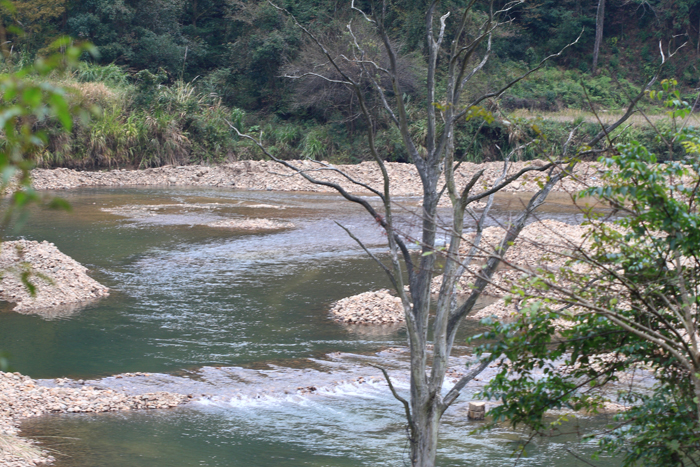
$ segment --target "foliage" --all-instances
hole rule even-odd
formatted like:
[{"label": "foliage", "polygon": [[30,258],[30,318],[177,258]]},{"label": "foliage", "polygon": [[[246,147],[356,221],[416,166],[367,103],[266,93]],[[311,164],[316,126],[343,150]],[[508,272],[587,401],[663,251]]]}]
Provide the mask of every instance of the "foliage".
[{"label": "foliage", "polygon": [[[48,138],[48,144],[36,154],[35,162],[42,167],[64,166],[80,168],[112,167],[116,166],[147,167],[170,163],[206,163],[254,157],[247,145],[236,137],[226,122],[227,118],[238,128],[245,128],[247,112],[240,108],[224,105],[224,99],[208,83],[177,81],[168,85],[166,70],[143,70],[132,76],[118,66],[82,62],[68,75],[57,76],[53,73],[42,79],[68,90],[66,97],[71,105],[94,109],[89,119],[74,118],[72,133],[66,134],[57,122],[48,120],[39,125]],[[345,121],[342,116],[323,123],[315,119],[273,115],[257,114],[262,121],[256,132],[262,131],[263,140],[277,156],[287,160],[305,157],[342,162],[358,162],[369,159],[365,141],[363,121]],[[457,123],[455,146],[457,159],[477,162],[497,160],[514,149],[522,138],[538,137],[537,127],[558,148],[574,127],[579,126],[579,135],[593,137],[599,130],[597,124],[588,122],[508,118],[515,125],[506,125],[503,118],[489,121],[477,118]],[[668,146],[657,133],[672,130],[671,126],[661,122],[656,129],[646,126],[634,126],[615,136],[619,142],[640,141],[668,160]],[[377,135],[377,148],[387,161],[407,162],[408,156],[394,127],[380,125]],[[528,147],[516,155],[521,161],[540,157],[534,148]],[[417,138],[426,131],[418,119],[412,126],[412,132]],[[673,146],[673,157],[678,158],[683,149],[676,141]],[[501,102],[501,107],[508,109],[514,104],[510,96]],[[591,96],[597,96],[594,86],[586,86]],[[412,98],[406,97],[411,109],[417,111]],[[578,87],[579,98],[583,88],[572,81],[571,89]],[[22,57],[15,53],[11,62],[18,63]],[[557,70],[545,71],[545,77]]]},{"label": "foliage", "polygon": [[[43,50],[51,41],[64,34],[94,43],[99,52],[98,63],[103,65],[116,64],[136,72],[147,69],[154,73],[161,68],[166,71],[168,82],[199,80],[219,83],[223,104],[244,109],[288,112],[293,90],[280,79],[282,67],[296,62],[309,50],[298,31],[266,2],[246,2],[239,0],[91,0],[66,2],[57,0],[20,0],[14,13],[4,12],[5,22],[22,21],[26,34],[9,34],[12,47],[32,55]],[[535,3],[527,2],[511,13],[516,25],[495,36],[493,47],[497,60],[506,63],[532,65],[573,40],[583,30],[583,36],[572,52],[557,63],[569,69],[586,72],[593,46],[595,26],[596,3],[577,0],[543,0]],[[612,76],[624,74],[627,69],[635,70],[629,80],[639,79],[646,60],[657,55],[658,39],[667,40],[677,34],[689,34],[693,46],[697,42],[700,13],[700,0],[609,0],[604,50]],[[401,41],[401,55],[423,54],[423,38],[419,31],[424,23],[422,2],[404,2],[391,12],[392,37]],[[337,25],[345,23],[347,13],[333,2],[280,0],[279,4],[321,33],[338,30]],[[695,80],[697,59],[686,56],[685,65],[675,73],[689,82]],[[446,9],[453,8],[458,2],[448,0],[442,3]],[[485,11],[474,11],[476,21]],[[542,92],[537,98],[547,98]]]},{"label": "foliage", "polygon": [[[73,74],[77,83],[103,83],[103,90],[67,83],[104,111],[90,123],[77,122],[69,139],[57,128],[45,128],[51,142],[38,159],[42,165],[88,167],[217,161],[251,155],[221,123],[226,114],[240,112],[254,113],[269,126],[282,125],[282,130],[306,136],[277,141],[275,129],[267,127],[262,136],[286,158],[315,157],[346,161],[366,160],[367,152],[362,149],[363,121],[357,117],[359,109],[343,86],[284,80],[282,74],[322,62],[292,23],[268,3],[233,0],[136,0],[37,1],[21,0],[14,12],[7,10],[1,15],[6,24],[19,20],[27,26],[25,34],[7,27],[6,40],[13,53],[6,56],[1,67],[11,71],[33,62],[33,57],[47,53],[46,44],[63,34],[92,41],[100,55],[87,56]],[[693,42],[700,17],[700,4],[697,0],[628,2],[609,0],[603,56],[607,62],[604,72],[594,77],[587,72],[595,22],[595,2],[545,0],[535,3],[527,2],[511,12],[513,22],[494,35],[492,59],[464,94],[466,99],[493,90],[576,37],[585,28],[582,38],[571,53],[516,86],[503,97],[502,108],[553,111],[568,109],[618,109],[634,94],[658,60],[658,39],[687,30]],[[422,112],[426,105],[425,85],[414,78],[425,68],[422,3],[405,2],[390,11],[391,34],[404,70],[402,79],[408,111]],[[334,53],[349,56],[344,26],[349,18],[347,11],[330,2],[282,0],[278,2],[322,37]],[[459,157],[475,161],[490,160],[511,149],[508,129],[497,123],[461,125],[457,149]],[[407,155],[380,110],[381,102],[370,101],[378,127],[378,142],[387,160],[407,161]],[[670,66],[679,78],[681,91],[697,84],[698,61],[689,45],[684,56]],[[184,82],[194,92],[189,102],[192,118],[183,119],[173,106],[156,103],[153,99],[168,99],[166,88],[181,92]],[[370,59],[386,64],[377,40],[363,22],[356,22],[356,32]],[[633,136],[656,150],[666,145],[664,158],[677,158],[681,147],[658,142],[652,131],[632,129]],[[482,5],[470,13],[470,24],[477,25],[487,14]],[[567,131],[569,124],[550,124],[557,134]],[[95,133],[101,139],[95,147],[86,138]],[[451,9],[459,2],[446,0],[440,8]],[[447,71],[442,61],[437,72],[441,76]],[[116,136],[119,126],[128,135]],[[139,140],[139,147],[126,147]]]},{"label": "foliage", "polygon": [[66,12],[65,2],[58,0],[17,0],[9,9],[14,21],[22,25],[22,33],[18,34],[21,46],[45,51],[50,53],[52,48],[51,45],[61,34],[59,31],[58,22]]},{"label": "foliage", "polygon": [[490,323],[491,330],[482,336],[497,342],[481,346],[480,351],[505,356],[501,373],[487,386],[484,395],[504,402],[490,412],[496,420],[509,419],[514,425],[525,425],[543,434],[551,427],[542,416],[549,409],[597,411],[613,392],[607,385],[647,370],[654,376],[653,384],[626,384],[616,399],[632,407],[617,414],[615,426],[599,437],[600,449],[623,456],[625,465],[696,465],[700,460],[700,350],[698,339],[700,327],[700,227],[700,213],[695,209],[700,181],[700,131],[682,128],[674,136],[686,150],[684,161],[659,164],[655,155],[635,141],[620,146],[616,155],[600,158],[606,167],[601,186],[585,190],[581,195],[601,198],[623,215],[612,223],[602,222],[594,212],[587,211],[590,245],[571,253],[566,265],[557,274],[542,270],[526,279],[512,291],[525,303],[518,321],[510,324]]},{"label": "foliage", "polygon": [[528,80],[520,83],[510,91],[504,101],[505,105],[510,108],[528,108],[534,110],[556,111],[569,108],[590,110],[592,105],[597,109],[619,109],[625,106],[630,97],[639,93],[639,88],[625,79],[621,79],[614,82],[610,76],[600,75],[593,77],[585,75],[577,70],[563,70],[555,68],[546,68]]},{"label": "foliage", "polygon": [[219,97],[201,94],[192,84],[179,81],[170,86],[163,86],[165,71],[155,74],[145,69],[138,73],[134,85],[117,65],[103,66],[81,63],[72,76],[62,78],[59,82],[67,89],[75,91],[68,95],[69,103],[86,107],[92,107],[94,111],[90,118],[74,118],[72,132],[66,133],[50,121],[40,125],[48,136],[49,144],[36,154],[35,160],[40,166],[99,167],[126,166],[147,167],[171,164],[220,161],[236,157],[238,141],[225,120],[243,121],[244,111],[223,106]]},{"label": "foliage", "polygon": [[129,75],[120,67],[114,64],[102,66],[82,61],[74,72],[75,79],[80,82],[98,82],[113,87],[121,87],[129,85]]},{"label": "foliage", "polygon": [[38,59],[35,63],[16,72],[0,75],[0,90],[2,97],[0,104],[0,125],[4,136],[0,150],[0,190],[4,191],[11,183],[18,183],[22,188],[13,194],[8,214],[21,208],[30,202],[37,201],[39,197],[30,186],[29,171],[33,166],[33,160],[37,153],[43,150],[48,142],[47,132],[36,128],[46,122],[53,122],[66,132],[70,132],[73,127],[73,115],[77,109],[71,106],[66,90],[43,81],[37,82],[34,77],[45,78],[51,74],[75,65],[82,54],[90,49],[85,46],[67,46],[69,42],[65,39],[52,44],[53,49],[63,48],[63,53],[56,53],[44,59]]},{"label": "foliage", "polygon": [[[53,121],[65,132],[70,132],[73,125],[73,115],[78,109],[70,105],[66,90],[61,87],[51,85],[44,81],[50,74],[63,72],[68,68],[76,65],[81,54],[92,51],[91,46],[70,46],[68,39],[61,39],[50,45],[50,49],[55,51],[60,49],[62,53],[54,53],[25,67],[0,75],[0,128],[3,138],[0,147],[0,193],[6,193],[7,189],[13,191],[3,217],[3,227],[13,214],[26,215],[25,207],[32,202],[41,202],[41,198],[31,186],[29,175],[35,155],[47,145],[48,139],[46,132],[36,128],[44,122]],[[35,294],[35,287],[31,282],[32,270],[25,270],[20,275],[21,280],[31,293]],[[0,352],[0,371],[10,370],[8,353]],[[48,207],[67,209],[68,205],[62,200],[55,198],[48,201]],[[6,59],[10,55],[5,44],[0,44],[0,51]],[[11,3],[3,2],[2,7],[13,12],[17,11]],[[44,3],[38,3],[34,6],[44,6]],[[37,77],[43,81],[36,82]],[[8,271],[0,271],[0,275]]]}]

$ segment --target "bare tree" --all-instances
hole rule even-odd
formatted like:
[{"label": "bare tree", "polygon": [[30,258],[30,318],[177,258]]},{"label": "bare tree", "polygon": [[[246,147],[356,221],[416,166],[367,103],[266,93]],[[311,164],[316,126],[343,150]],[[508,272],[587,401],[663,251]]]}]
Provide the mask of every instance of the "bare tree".
[{"label": "bare tree", "polygon": [[[333,166],[319,162],[315,169],[307,170],[271,155],[257,138],[238,132],[239,136],[250,139],[271,159],[293,170],[310,182],[333,188],[348,200],[361,205],[386,232],[389,250],[388,264],[365,249],[387,274],[403,304],[410,351],[410,397],[404,398],[394,388],[388,374],[384,373],[394,396],[403,405],[408,425],[412,466],[430,467],[435,465],[440,418],[459,396],[462,389],[492,361],[487,359],[478,363],[448,391],[443,391],[448,363],[460,323],[473,309],[507,251],[538,207],[543,204],[552,188],[574,169],[575,163],[565,160],[575,135],[572,131],[560,154],[541,153],[549,162],[527,166],[517,171],[512,170],[506,155],[502,174],[494,183],[488,184],[482,180],[485,170],[479,170],[467,181],[458,181],[455,176],[455,135],[459,120],[491,115],[482,105],[501,96],[505,91],[543,66],[549,60],[562,54],[564,50],[546,58],[535,67],[496,89],[467,101],[464,92],[470,82],[485,66],[491,54],[492,35],[498,27],[510,21],[509,12],[523,1],[508,2],[502,9],[496,9],[496,2],[483,2],[485,8],[475,11],[476,0],[470,0],[453,22],[450,12],[438,14],[438,1],[431,1],[426,11],[427,68],[426,73],[427,101],[422,113],[412,111],[404,100],[398,55],[387,30],[388,2],[372,3],[369,13],[351,5],[359,20],[370,24],[383,45],[388,64],[372,60],[357,35],[352,22],[346,27],[353,46],[349,55],[334,55],[313,32],[290,16],[323,55],[333,74],[327,75],[311,69],[295,75],[296,79],[311,77],[353,89],[361,113],[366,120],[369,149],[383,176],[383,189],[376,189],[349,176]],[[423,195],[420,236],[416,239],[420,247],[420,256],[409,249],[409,239],[398,230],[387,167],[375,144],[374,118],[368,104],[363,80],[369,81],[391,123],[398,128],[405,148],[422,181]],[[482,230],[495,194],[530,172],[542,175],[541,189],[530,200],[517,218],[509,224],[497,250],[478,271],[466,301],[457,307],[456,295],[459,278],[482,257],[479,246]],[[369,191],[381,200],[381,208],[375,208],[365,197],[356,195],[340,185],[317,178],[316,172],[335,171],[359,189]],[[641,92],[634,100],[623,117],[587,142],[593,148],[633,113],[634,107],[645,93]],[[477,234],[466,254],[461,251],[466,216],[473,218]],[[451,219],[446,225],[438,220],[438,202],[442,196],[448,197],[452,208]],[[431,284],[438,268],[438,256],[445,258],[438,297],[431,297]],[[426,130],[418,139],[412,136],[410,128],[414,118],[423,119]],[[472,208],[478,201],[487,201],[487,208],[478,215]],[[447,235],[447,248],[438,247],[437,234]],[[360,77],[347,73],[349,67],[360,71]],[[390,82],[388,91],[379,79]],[[598,149],[591,149],[584,153],[595,154]],[[359,240],[348,230],[349,234],[364,248]],[[438,88],[445,90],[438,98]]]},{"label": "bare tree", "polygon": [[596,34],[593,54],[592,73],[595,74],[597,70],[598,64],[600,47],[602,42],[604,25],[605,9],[605,4],[606,0],[599,0],[597,9],[596,20]]},{"label": "bare tree", "polygon": [[[294,80],[294,102],[297,107],[311,108],[324,115],[337,111],[349,122],[363,117],[353,86],[342,83],[343,77],[320,49],[307,37],[307,46],[302,48],[298,57],[284,66],[282,71],[284,76]],[[370,109],[375,120],[387,120],[382,117],[382,104],[374,92],[374,84],[361,63],[354,60],[347,60],[343,57],[351,57],[355,51],[353,42],[347,40],[347,31],[332,30],[316,36],[324,45],[336,64],[342,69],[342,73],[350,77],[364,89],[366,106]],[[377,64],[386,70],[390,67],[389,58],[375,29],[368,23],[353,24],[353,34],[358,43],[362,44],[367,60]],[[397,55],[398,81],[403,92],[411,96],[419,89],[419,83],[417,77],[421,67],[416,57],[412,54]],[[391,81],[387,75],[381,74],[375,77],[377,82],[385,91],[391,89]],[[401,50],[401,45],[392,44],[392,48]]]}]

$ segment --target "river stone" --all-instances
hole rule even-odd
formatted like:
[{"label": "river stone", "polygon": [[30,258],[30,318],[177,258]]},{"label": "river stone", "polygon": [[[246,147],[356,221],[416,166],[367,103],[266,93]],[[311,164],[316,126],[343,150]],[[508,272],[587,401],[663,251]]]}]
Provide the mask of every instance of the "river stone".
[{"label": "river stone", "polygon": [[[210,167],[197,165],[182,167],[167,166],[142,170],[120,170],[101,172],[80,171],[69,169],[34,169],[31,174],[34,188],[40,190],[52,190],[92,186],[163,185],[174,184],[196,186],[235,186],[240,189],[255,190],[333,192],[333,188],[313,184],[291,170],[276,163],[265,161],[241,161]],[[422,196],[420,177],[413,165],[387,162],[385,165],[389,175],[391,192],[394,197]],[[484,173],[475,188],[489,187],[501,176],[503,164],[499,162],[490,162],[479,164],[464,162],[456,169],[455,178],[458,190],[462,190],[476,172],[484,168]],[[574,192],[584,188],[585,184],[599,179],[605,167],[596,162],[580,162],[575,168],[573,177],[564,178],[552,191]],[[356,165],[338,165],[332,166],[346,173],[349,177],[378,191],[384,191],[382,173],[375,162],[364,162]],[[352,182],[339,173],[331,170],[313,171],[314,177],[322,181],[337,184],[350,192],[368,194],[368,190]],[[539,172],[531,172],[528,176],[506,186],[503,192],[535,192],[539,190],[539,184],[545,176]],[[325,167],[321,162],[304,160],[288,162],[303,172]],[[541,165],[543,161],[522,161],[509,164],[508,174],[513,174],[527,167]],[[441,178],[440,185],[445,182]]]},{"label": "river stone", "polygon": [[175,407],[190,400],[189,396],[165,392],[158,392],[149,394],[131,395],[108,389],[97,389],[93,387],[66,388],[46,387],[26,376],[15,373],[0,372],[0,467],[31,467],[44,464],[52,460],[51,456],[38,450],[30,441],[17,436],[19,424],[22,419],[52,413],[94,413],[121,410],[144,409]]},{"label": "river stone", "polygon": [[[14,311],[22,313],[34,313],[49,317],[71,313],[85,304],[109,295],[108,289],[87,275],[88,269],[61,252],[53,243],[22,240],[3,242],[0,247],[0,272],[2,276],[0,283],[0,299],[15,304]],[[28,281],[36,287],[35,297],[21,279],[24,273],[29,273]]]},{"label": "river stone", "polygon": [[470,402],[468,410],[468,418],[472,420],[485,420],[486,404],[483,402]]}]

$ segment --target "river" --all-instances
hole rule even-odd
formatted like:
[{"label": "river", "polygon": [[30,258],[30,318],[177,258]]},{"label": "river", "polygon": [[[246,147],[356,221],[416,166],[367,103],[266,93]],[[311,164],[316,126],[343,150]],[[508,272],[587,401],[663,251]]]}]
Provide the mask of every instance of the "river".
[{"label": "river", "polygon": [[[364,212],[331,194],[253,192],[200,188],[116,188],[77,190],[58,193],[73,205],[73,213],[33,209],[27,223],[12,235],[53,242],[62,251],[92,269],[94,278],[112,289],[111,297],[51,319],[8,312],[9,305],[0,305],[0,348],[10,352],[14,369],[35,378],[70,377],[93,385],[137,391],[169,390],[192,394],[194,402],[178,409],[161,412],[50,416],[27,420],[22,433],[57,451],[56,467],[111,466],[407,466],[407,445],[402,410],[370,363],[379,363],[390,369],[400,390],[406,392],[405,335],[401,327],[346,327],[328,320],[327,311],[333,300],[389,285],[384,275],[334,222],[338,221],[356,233],[379,256],[384,253],[382,232]],[[439,466],[513,465],[515,453],[527,435],[504,427],[485,433],[474,433],[480,423],[467,421],[464,401],[447,411],[442,436]],[[534,439],[517,465],[570,467],[584,464],[567,452],[572,449],[589,459],[595,445],[578,443],[579,434],[601,428],[606,417],[580,417],[567,426],[568,437]],[[296,228],[265,233],[238,232],[205,226],[222,218],[262,217],[293,223]],[[545,206],[540,215],[570,222],[579,220],[566,195],[557,195]],[[498,197],[495,214],[500,220],[512,216],[525,198],[509,194]],[[402,229],[410,234],[417,223],[408,213],[416,207],[416,200],[401,200]],[[469,348],[460,347],[453,366],[459,370],[469,361]],[[479,330],[478,323],[465,324],[461,339]],[[483,381],[465,390],[465,402]],[[615,466],[615,460],[601,459],[595,465]],[[124,372],[140,372],[138,376],[111,377]]]}]

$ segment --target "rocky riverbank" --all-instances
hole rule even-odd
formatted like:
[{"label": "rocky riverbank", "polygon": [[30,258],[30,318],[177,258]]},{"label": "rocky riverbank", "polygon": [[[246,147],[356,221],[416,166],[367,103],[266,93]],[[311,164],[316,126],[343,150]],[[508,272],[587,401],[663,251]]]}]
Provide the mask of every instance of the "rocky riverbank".
[{"label": "rocky riverbank", "polygon": [[[39,314],[48,317],[65,314],[108,295],[110,290],[87,275],[88,269],[68,256],[60,252],[54,244],[45,241],[40,243],[35,241],[20,240],[3,242],[0,246],[0,300],[15,303],[14,311],[27,314]],[[30,292],[34,286],[34,295]]]},{"label": "rocky riverbank", "polygon": [[[539,268],[557,270],[571,257],[571,253],[584,246],[588,236],[589,227],[569,224],[554,220],[543,220],[534,222],[525,227],[506,253],[503,266],[494,274],[491,284],[486,287],[484,294],[498,297],[507,293],[513,285],[523,274],[512,267],[533,271]],[[457,290],[457,294],[467,294],[471,292],[479,264],[495,251],[505,234],[505,229],[498,225],[484,229],[477,253],[477,264],[472,265],[471,270],[461,277]],[[463,261],[474,243],[475,235],[471,234],[466,237],[460,248],[460,256]],[[443,276],[436,276],[431,285],[431,293],[438,294]]]},{"label": "rocky riverbank", "polygon": [[[250,190],[333,192],[332,188],[312,184],[293,171],[277,163],[268,161],[242,161],[218,166],[169,166],[139,170],[123,170],[88,172],[63,168],[55,169],[36,169],[32,171],[33,186],[40,190],[58,190],[85,187],[106,187],[143,185],[152,186],[192,186],[223,187]],[[289,161],[313,177],[323,181],[336,183],[352,192],[369,193],[367,189],[354,184],[334,169],[342,171],[355,180],[378,190],[383,191],[383,181],[381,173],[375,162],[366,162],[355,165],[341,165],[326,167],[314,161]],[[413,164],[387,163],[386,167],[391,180],[391,192],[396,196],[421,196],[422,191],[420,178]],[[490,162],[481,164],[462,163],[457,170],[455,177],[458,186],[464,186],[478,170],[485,169],[484,175],[477,186],[490,186],[502,173],[502,163]],[[580,163],[577,167],[573,178],[567,178],[556,187],[555,191],[575,192],[585,186],[576,180],[584,180],[594,184],[599,177],[600,163]],[[506,192],[526,191],[531,192],[539,190],[538,184],[547,176],[540,172],[533,172],[505,188]],[[543,166],[543,161],[512,162],[508,173],[513,174],[527,166]]]},{"label": "rocky riverbank", "polygon": [[132,395],[109,389],[100,389],[88,386],[76,387],[63,387],[68,380],[56,380],[56,387],[48,387],[26,376],[15,373],[0,372],[0,467],[27,467],[46,464],[52,462],[53,458],[39,449],[28,440],[18,436],[20,422],[26,418],[55,413],[91,413],[173,408],[190,400],[189,396],[165,392]]},{"label": "rocky riverbank", "polygon": [[[568,224],[553,220],[545,220],[535,222],[525,227],[518,238],[506,253],[504,266],[497,271],[484,291],[484,295],[498,297],[505,296],[524,273],[513,267],[533,271],[543,267],[555,272],[569,259],[572,252],[583,246],[587,240],[588,227]],[[399,298],[394,296],[386,289],[375,292],[367,292],[342,299],[335,303],[330,310],[331,317],[338,322],[349,324],[379,324],[400,323],[404,321],[402,305]],[[488,256],[493,254],[506,232],[502,227],[495,226],[484,229],[476,263],[462,277],[457,288],[458,295],[467,295],[471,292],[479,267]],[[516,304],[512,303],[506,306],[502,299],[470,315],[470,319],[480,319],[491,316],[501,319],[511,319],[516,312]],[[461,261],[472,247],[475,238],[474,234],[467,236],[460,249]],[[439,293],[442,276],[438,276],[433,279],[430,290],[434,294]]]}]

